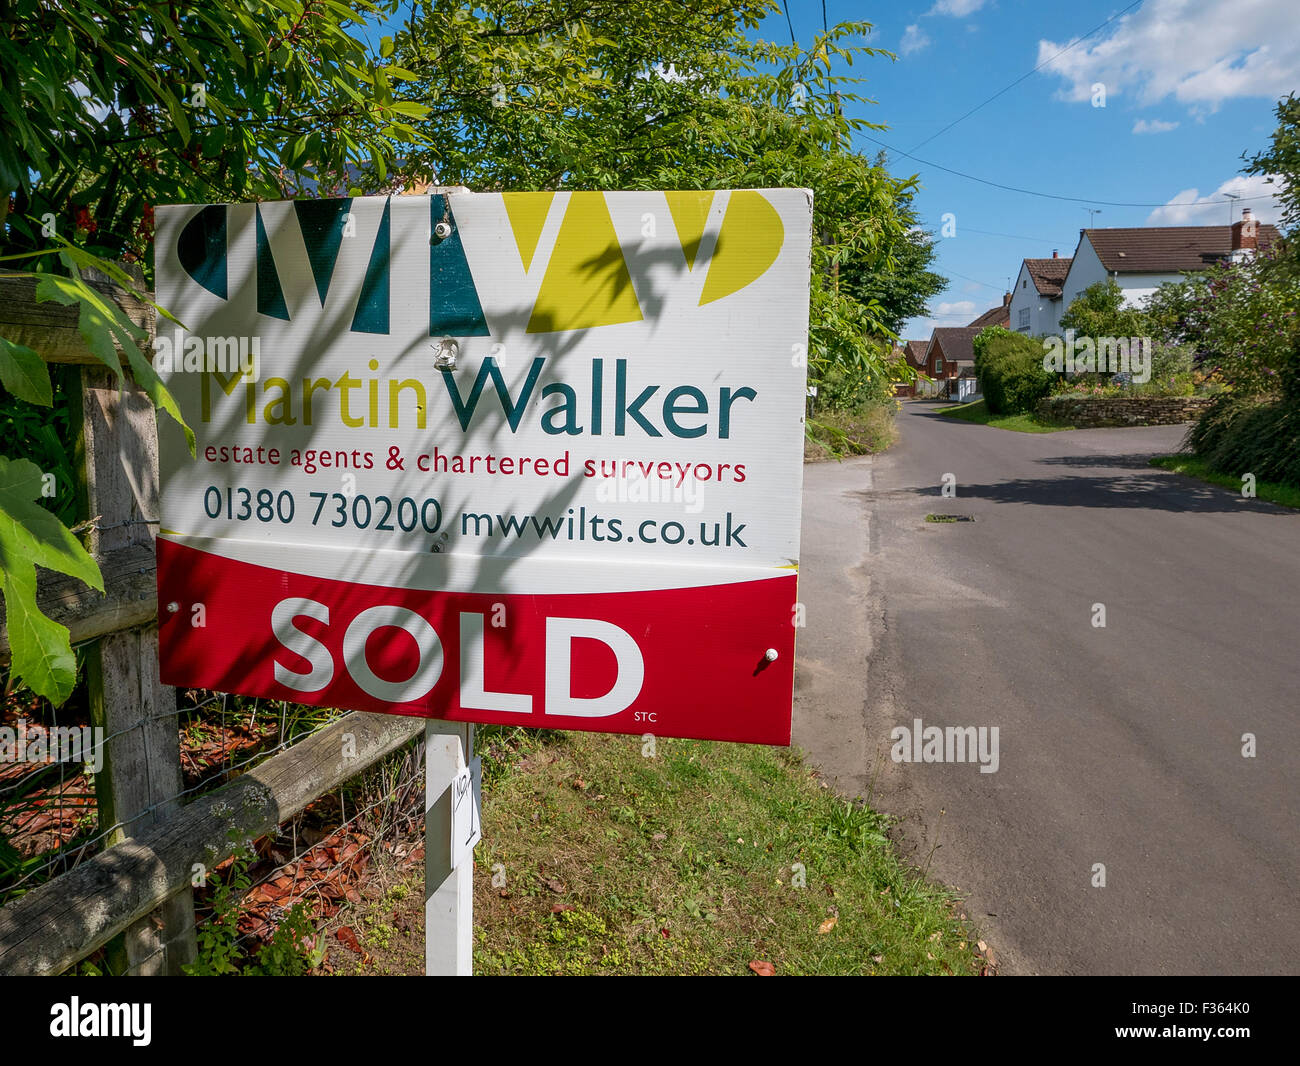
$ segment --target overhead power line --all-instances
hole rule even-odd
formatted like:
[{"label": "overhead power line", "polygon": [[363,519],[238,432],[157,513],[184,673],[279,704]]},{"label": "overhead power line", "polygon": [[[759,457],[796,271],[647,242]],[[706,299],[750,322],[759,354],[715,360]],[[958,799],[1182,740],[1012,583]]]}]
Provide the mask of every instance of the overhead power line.
[{"label": "overhead power line", "polygon": [[966,232],[1024,241],[1029,241],[1061,247],[1070,243],[1074,238],[1068,240],[1052,239],[989,231],[963,225],[961,229]]},{"label": "overhead power line", "polygon": [[1141,4],[1144,0],[1135,0],[1131,4],[1072,42],[1067,46],[1022,75],[950,123],[915,145],[910,151],[915,151],[963,121],[1069,51],[1101,30],[1114,21]]},{"label": "overhead power line", "polygon": [[[1170,205],[1168,201],[1156,202],[1123,202],[1054,194],[1008,185],[966,173],[914,155],[896,148],[859,130],[854,130],[858,135],[890,152],[906,157],[922,165],[934,168],[959,177],[1016,194],[1033,196],[1061,201],[1119,207],[1152,208],[1171,206],[1203,206],[1199,204]],[[1243,197],[1241,201],[1265,200],[1274,199],[1271,194]]]},{"label": "overhead power line", "polygon": [[977,284],[1000,292],[1006,291],[1003,286],[992,285],[986,282],[960,274],[954,271],[941,268],[936,268],[944,274]]}]

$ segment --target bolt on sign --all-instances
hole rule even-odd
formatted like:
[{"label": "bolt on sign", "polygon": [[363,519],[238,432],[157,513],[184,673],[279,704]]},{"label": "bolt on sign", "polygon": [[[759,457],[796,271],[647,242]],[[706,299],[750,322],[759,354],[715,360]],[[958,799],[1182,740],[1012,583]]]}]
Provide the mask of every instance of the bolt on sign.
[{"label": "bolt on sign", "polygon": [[313,704],[472,722],[788,744],[791,720],[811,232],[811,193],[787,189],[704,192],[462,193],[163,208],[158,211],[157,298],[184,326],[160,325],[153,358],[199,441],[193,459],[180,435],[161,425],[162,512],[158,551],[161,662],[165,682]]}]

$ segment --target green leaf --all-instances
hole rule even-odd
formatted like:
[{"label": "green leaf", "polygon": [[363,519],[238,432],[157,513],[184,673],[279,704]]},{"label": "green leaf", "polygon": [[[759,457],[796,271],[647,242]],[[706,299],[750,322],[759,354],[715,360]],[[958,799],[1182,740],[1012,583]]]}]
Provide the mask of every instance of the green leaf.
[{"label": "green leaf", "polygon": [[36,579],[34,567],[29,563],[12,569],[6,567],[3,577],[6,628],[11,651],[11,675],[25,684],[36,694],[48,699],[57,706],[67,700],[75,684],[76,666],[67,628],[54,622],[40,612],[36,605]]},{"label": "green leaf", "polygon": [[398,114],[405,115],[417,119],[423,119],[428,115],[430,108],[425,105],[407,101],[399,101],[390,105],[390,110]]},{"label": "green leaf", "polygon": [[0,456],[0,566],[7,570],[21,560],[75,577],[101,591],[103,586],[98,566],[72,533],[49,512],[35,502],[43,492],[43,473],[37,465],[26,459],[12,460]]},{"label": "green leaf", "polygon": [[77,302],[80,298],[71,279],[51,274],[42,274],[38,276],[35,295],[38,302],[57,302],[66,306]]},{"label": "green leaf", "polygon": [[11,675],[57,705],[67,700],[75,683],[75,663],[67,628],[46,617],[37,607],[36,565],[78,578],[99,591],[103,591],[103,580],[97,564],[65,526],[34,501],[41,495],[43,479],[40,469],[29,461],[0,458],[0,573],[3,577],[7,634],[11,652]]},{"label": "green leaf", "polygon": [[0,384],[17,398],[44,407],[52,407],[52,386],[47,367],[39,355],[31,349],[0,337]]}]

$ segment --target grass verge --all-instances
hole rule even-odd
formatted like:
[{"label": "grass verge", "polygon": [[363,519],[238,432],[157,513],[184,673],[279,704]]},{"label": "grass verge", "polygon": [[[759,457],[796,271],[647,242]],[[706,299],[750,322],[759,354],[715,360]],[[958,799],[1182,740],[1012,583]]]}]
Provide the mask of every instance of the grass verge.
[{"label": "grass verge", "polygon": [[896,406],[892,401],[887,403],[870,404],[851,411],[820,411],[808,420],[804,454],[805,462],[840,459],[847,455],[873,454],[885,450],[897,440],[897,430],[895,422]]},{"label": "grass verge", "polygon": [[1047,433],[1076,428],[1070,425],[1045,422],[1032,413],[1008,415],[994,415],[988,409],[983,399],[939,411],[945,416],[1006,430],[1029,433]]},{"label": "grass verge", "polygon": [[[886,834],[887,820],[870,808],[838,798],[791,750],[734,744],[579,733],[544,733],[481,727],[479,749],[484,758],[483,840],[475,852],[475,973],[497,975],[748,974],[770,964],[776,974],[977,974],[991,967],[967,928],[958,899],[903,864]],[[360,953],[329,948],[336,973],[420,973],[423,893],[415,875],[409,892],[400,895],[390,887],[381,899],[340,916]]]},{"label": "grass verge", "polygon": [[[1219,473],[1211,469],[1205,461],[1190,455],[1176,454],[1155,457],[1150,460],[1151,465],[1179,474],[1191,477],[1229,489],[1239,494],[1243,484],[1241,478]],[[1290,508],[1300,509],[1300,488],[1282,483],[1258,481],[1255,486],[1256,498]]]},{"label": "grass verge", "polygon": [[746,974],[752,962],[767,962],[783,974],[933,974],[978,972],[982,963],[957,915],[956,899],[903,866],[885,833],[886,819],[867,807],[837,798],[788,748],[574,733],[559,735],[528,753],[515,771],[500,777],[485,804],[483,844],[478,848],[475,892],[477,972],[493,974]]}]

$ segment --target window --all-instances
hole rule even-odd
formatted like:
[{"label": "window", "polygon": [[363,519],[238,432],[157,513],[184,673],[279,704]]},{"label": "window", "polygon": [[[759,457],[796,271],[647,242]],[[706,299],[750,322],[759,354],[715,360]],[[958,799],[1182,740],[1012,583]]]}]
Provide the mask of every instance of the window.
[{"label": "window", "polygon": [[1027,288],[1027,280],[1022,280],[1022,289],[1023,289]]},{"label": "window", "polygon": [[1024,332],[1028,332],[1030,328],[1030,308],[1021,308],[1018,313],[1018,331]]},{"label": "window", "polygon": [[936,356],[934,362],[934,371],[936,375],[941,374],[944,368],[944,359],[940,356]]}]

